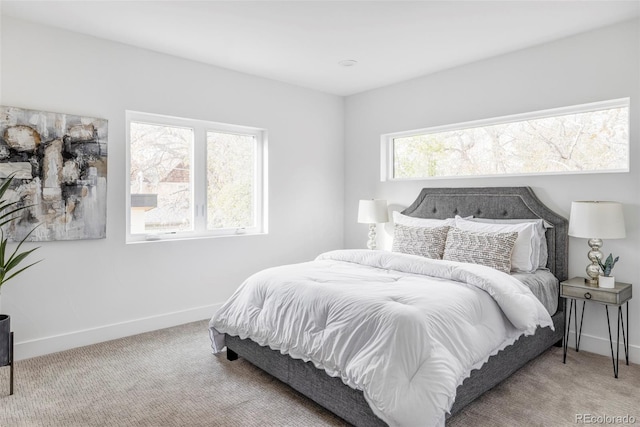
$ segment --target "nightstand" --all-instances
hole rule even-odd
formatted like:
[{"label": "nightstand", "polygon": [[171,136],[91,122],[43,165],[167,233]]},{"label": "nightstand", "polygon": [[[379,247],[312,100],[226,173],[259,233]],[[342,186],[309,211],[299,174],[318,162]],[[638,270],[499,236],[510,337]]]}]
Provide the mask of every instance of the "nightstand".
[{"label": "nightstand", "polygon": [[[614,288],[603,288],[585,283],[584,278],[576,277],[560,283],[560,296],[564,298],[565,326],[565,331],[563,339],[563,363],[566,363],[566,358],[572,312],[574,316],[574,330],[576,342],[576,351],[579,351],[580,340],[586,302],[589,301],[605,305],[610,342],[612,360],[615,378],[618,378],[619,346],[620,333],[622,329],[623,344],[625,352],[626,365],[629,365],[629,344],[628,340],[629,320],[629,311],[628,302],[632,297],[632,284],[616,282]],[[616,351],[614,356],[614,346],[612,338],[610,318],[608,309],[609,305],[617,306],[617,330]],[[577,303],[578,299],[583,301],[580,323],[578,328]],[[626,329],[622,311],[623,305],[626,305]],[[569,309],[567,313],[567,301],[569,301]]]}]

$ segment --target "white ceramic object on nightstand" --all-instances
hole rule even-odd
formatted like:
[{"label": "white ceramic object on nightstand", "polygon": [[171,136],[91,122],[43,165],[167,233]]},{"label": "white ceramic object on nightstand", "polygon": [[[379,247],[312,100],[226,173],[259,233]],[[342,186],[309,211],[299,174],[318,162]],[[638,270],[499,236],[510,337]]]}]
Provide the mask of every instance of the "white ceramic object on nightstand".
[{"label": "white ceramic object on nightstand", "polygon": [[612,276],[610,277],[600,275],[598,279],[598,286],[602,288],[608,288],[610,289],[615,288],[615,277]]}]

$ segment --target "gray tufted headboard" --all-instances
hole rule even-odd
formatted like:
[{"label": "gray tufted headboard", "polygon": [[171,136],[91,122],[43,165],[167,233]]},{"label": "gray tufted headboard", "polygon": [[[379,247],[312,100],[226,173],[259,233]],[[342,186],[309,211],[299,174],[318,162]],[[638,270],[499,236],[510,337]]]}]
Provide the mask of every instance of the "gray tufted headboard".
[{"label": "gray tufted headboard", "polygon": [[554,212],[542,203],[529,187],[482,187],[480,188],[424,188],[412,205],[401,212],[405,215],[414,217],[443,219],[452,217],[456,215],[498,219],[543,219],[554,226],[546,232],[548,248],[548,261],[547,266],[554,275],[561,281],[568,279],[568,220]]}]

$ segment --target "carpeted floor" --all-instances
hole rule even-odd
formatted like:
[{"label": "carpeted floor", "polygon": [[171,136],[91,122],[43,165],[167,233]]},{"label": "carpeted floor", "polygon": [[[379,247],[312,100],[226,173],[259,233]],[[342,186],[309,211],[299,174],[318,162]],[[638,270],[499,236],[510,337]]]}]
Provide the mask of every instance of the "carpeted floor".
[{"label": "carpeted floor", "polygon": [[[8,368],[0,368],[0,426],[346,426],[346,423],[243,360],[228,362],[224,356],[213,356],[210,351],[206,320],[172,328],[18,362],[15,366],[15,395],[8,396]],[[561,349],[554,347],[448,421],[448,426],[559,426],[576,424],[576,414],[618,416],[631,415],[640,425],[640,366],[620,364],[620,379],[613,379],[610,358],[571,350],[566,366],[561,363]]]}]

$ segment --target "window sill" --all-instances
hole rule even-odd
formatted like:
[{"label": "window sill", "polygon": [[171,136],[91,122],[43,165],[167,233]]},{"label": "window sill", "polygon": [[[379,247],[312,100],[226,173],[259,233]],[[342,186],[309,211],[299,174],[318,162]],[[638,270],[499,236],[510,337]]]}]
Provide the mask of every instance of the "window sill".
[{"label": "window sill", "polygon": [[245,237],[266,236],[269,232],[253,232],[251,233],[223,234],[195,235],[194,236],[165,234],[161,235],[150,235],[145,238],[137,239],[133,240],[128,238],[125,244],[137,244],[156,243],[167,242],[184,241],[208,239],[232,238]]}]

